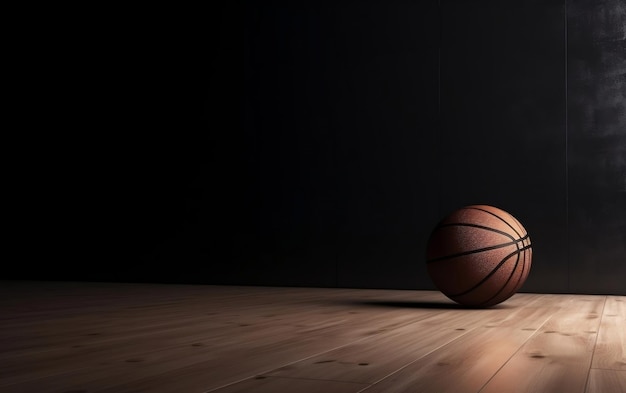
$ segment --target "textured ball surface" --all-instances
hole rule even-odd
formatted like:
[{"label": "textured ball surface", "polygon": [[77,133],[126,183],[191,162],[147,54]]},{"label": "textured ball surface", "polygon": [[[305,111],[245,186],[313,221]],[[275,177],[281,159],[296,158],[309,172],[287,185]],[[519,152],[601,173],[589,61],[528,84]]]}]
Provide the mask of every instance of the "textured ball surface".
[{"label": "textured ball surface", "polygon": [[527,279],[531,267],[532,251],[530,237],[520,222],[506,211],[489,205],[469,205],[454,211],[438,223],[431,233],[427,246],[426,256],[428,272],[435,286],[450,299],[460,304],[473,307],[489,307],[505,301],[517,292]]}]

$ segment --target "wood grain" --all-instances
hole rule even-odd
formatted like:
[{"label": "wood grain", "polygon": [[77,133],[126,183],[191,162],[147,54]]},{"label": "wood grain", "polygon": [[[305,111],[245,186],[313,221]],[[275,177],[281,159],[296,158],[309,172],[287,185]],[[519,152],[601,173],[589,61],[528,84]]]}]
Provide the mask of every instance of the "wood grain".
[{"label": "wood grain", "polygon": [[518,392],[584,392],[600,321],[606,296],[574,296],[556,313],[519,349],[493,377],[481,391],[481,393]]},{"label": "wood grain", "polygon": [[518,293],[500,305],[487,309],[469,309],[455,304],[437,291],[381,290],[323,288],[240,287],[183,285],[39,282],[2,282],[0,286],[0,389],[3,393],[128,392],[274,392],[278,391],[323,392],[506,392],[555,391],[619,392],[624,386],[624,325],[626,296],[561,295]]},{"label": "wood grain", "polygon": [[[514,310],[458,310],[441,312],[428,318],[354,344],[343,347],[269,373],[268,375],[288,376],[294,378],[311,378],[374,383],[397,370],[458,339],[482,325],[493,327],[506,324],[508,320],[526,312],[529,308],[518,308]],[[541,296],[530,301],[536,304],[540,302]]]},{"label": "wood grain", "polygon": [[348,382],[323,380],[299,379],[272,377],[254,377],[219,390],[220,393],[245,393],[249,392],[262,393],[276,393],[287,392],[310,393],[353,393],[367,385]]},{"label": "wood grain", "polygon": [[591,368],[596,369],[621,370],[626,372],[626,302],[624,297],[612,296],[607,296],[606,302],[600,325]]},{"label": "wood grain", "polygon": [[588,384],[585,393],[626,393],[626,371],[607,370],[597,369],[590,370]]},{"label": "wood grain", "polygon": [[505,318],[498,320],[484,319],[481,324],[464,335],[438,348],[434,351],[383,379],[364,391],[368,393],[383,392],[467,392],[477,392],[502,366],[556,309],[545,306],[546,302],[539,298],[528,306],[508,313]]}]

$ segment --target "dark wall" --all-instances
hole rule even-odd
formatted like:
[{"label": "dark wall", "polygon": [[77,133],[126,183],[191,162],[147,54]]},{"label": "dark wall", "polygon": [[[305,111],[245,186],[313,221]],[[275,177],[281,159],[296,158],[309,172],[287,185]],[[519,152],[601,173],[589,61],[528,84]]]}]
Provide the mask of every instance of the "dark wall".
[{"label": "dark wall", "polygon": [[[503,7],[508,19],[490,16],[486,25],[475,24],[485,16],[485,8],[453,3],[440,6],[435,1],[410,6],[406,3],[371,4],[366,7],[305,5],[260,6],[248,8],[255,22],[246,22],[249,56],[246,60],[246,113],[255,120],[245,128],[254,134],[262,156],[256,169],[260,182],[246,193],[259,192],[259,240],[260,260],[253,253],[232,277],[247,282],[378,287],[432,287],[422,262],[424,249],[430,230],[443,213],[456,207],[481,200],[505,203],[493,196],[493,188],[476,183],[495,157],[483,154],[495,145],[494,137],[500,136],[504,144],[520,131],[480,127],[494,117],[494,112],[476,110],[475,101],[492,97],[485,87],[497,88],[496,81],[484,80],[504,64],[490,65],[497,57],[509,62],[508,73],[515,73],[514,81],[530,78],[544,70],[525,70],[525,64],[515,64],[514,51],[499,49],[514,37],[523,42],[524,32],[509,26],[514,21],[517,28],[535,20],[530,6],[523,18]],[[468,158],[477,169],[474,177],[467,173],[459,148],[478,154]],[[554,89],[560,95],[564,83],[562,53],[555,72],[562,72]],[[514,150],[524,159],[513,163],[525,174],[523,164],[533,160],[518,147]],[[517,195],[518,176],[509,176],[513,184],[508,197]],[[538,55],[545,51],[541,31],[537,31]],[[505,91],[478,109],[501,102]],[[556,106],[563,115],[563,96],[558,96]],[[468,142],[477,141],[478,150],[472,149]],[[506,79],[507,71],[503,68],[499,79]],[[445,199],[456,196],[463,198],[457,202]],[[508,27],[503,37],[495,33]],[[563,28],[555,32],[562,40]],[[511,154],[511,149],[505,147],[503,154]]]},{"label": "dark wall", "polygon": [[[430,186],[437,180],[432,168],[432,149],[437,133],[438,10],[434,2],[423,4],[364,2],[357,7],[350,5],[321,5],[314,2],[284,3],[277,5],[255,4],[246,8],[245,117],[246,147],[252,173],[241,191],[257,204],[239,224],[247,234],[247,243],[232,243],[231,249],[246,256],[235,258],[237,267],[215,279],[248,283],[360,287],[413,287],[416,282],[428,286],[424,264],[414,263],[422,258],[423,251],[417,243],[423,243],[437,214],[429,207],[437,203],[436,190]],[[241,146],[233,140],[233,148]]]},{"label": "dark wall", "polygon": [[443,211],[451,211],[461,206],[474,203],[486,203],[502,208],[517,217],[529,232],[533,245],[533,267],[523,290],[560,292],[568,290],[567,223],[566,135],[565,124],[566,103],[565,82],[565,12],[562,0],[513,2],[484,1],[478,2],[442,1],[443,22],[442,26],[441,89],[442,126],[438,156],[440,161],[441,201]]},{"label": "dark wall", "polygon": [[[486,203],[506,209],[525,225],[533,242],[533,269],[522,291],[626,294],[626,100],[625,11],[618,0],[556,0],[523,2],[436,0],[424,2],[393,1],[326,4],[310,1],[239,2],[215,8],[206,21],[136,28],[131,23],[115,41],[121,50],[107,50],[117,68],[107,67],[106,94],[86,95],[106,110],[98,112],[97,119],[108,119],[99,139],[85,138],[79,159],[68,149],[57,149],[70,163],[39,165],[64,176],[41,175],[26,219],[20,221],[20,245],[26,254],[13,277],[258,285],[435,289],[426,273],[424,254],[429,232],[444,215],[465,204]],[[90,116],[82,124],[91,132],[100,122]],[[42,190],[56,189],[55,197],[40,197]],[[71,222],[71,229],[57,230],[58,222]],[[85,80],[92,80],[96,72],[86,72]]]},{"label": "dark wall", "polygon": [[[534,240],[534,270],[523,289],[529,291],[623,293],[626,206],[624,202],[624,114],[623,85],[610,75],[623,75],[623,19],[616,2],[569,6],[561,0],[519,3],[446,1],[410,4],[398,2],[351,7],[298,4],[248,7],[246,26],[246,133],[254,136],[249,151],[254,157],[254,172],[245,192],[257,196],[254,219],[246,221],[249,242],[256,245],[242,258],[236,255],[237,267],[221,273],[216,281],[262,284],[408,288],[433,288],[423,266],[423,251],[430,230],[442,215],[468,203],[489,203],[506,209],[523,222]],[[614,139],[596,149],[603,160],[592,158],[584,141],[576,153],[576,133],[593,134],[588,122],[610,129]],[[590,113],[589,99],[599,106],[587,121],[572,125],[572,114]],[[591,228],[577,220],[581,214],[606,226],[606,232]],[[581,15],[612,14],[612,20],[587,18],[580,24]],[[605,81],[604,85],[591,81],[577,89],[591,73]],[[581,56],[595,68],[581,69],[577,58]],[[586,191],[588,207],[580,206],[582,189]],[[598,34],[614,48],[600,47]],[[582,167],[585,172],[580,180],[575,177]],[[594,181],[604,185],[590,190]],[[242,250],[235,241],[231,250]],[[592,250],[585,256],[580,247]],[[603,60],[611,53],[613,62]],[[582,45],[581,55],[573,51]]]},{"label": "dark wall", "polygon": [[[23,22],[24,32],[16,32],[7,51],[8,85],[11,102],[5,121],[7,175],[3,177],[4,220],[8,234],[5,239],[6,251],[0,278],[137,281],[187,279],[208,236],[194,237],[194,224],[198,216],[189,202],[200,198],[201,190],[193,185],[196,178],[207,174],[211,138],[205,134],[218,131],[209,119],[207,88],[214,71],[225,68],[221,62],[206,59],[206,44],[223,55],[235,36],[220,38],[227,20],[218,12],[200,21],[169,7],[164,15],[156,6],[149,10],[129,6],[123,9],[83,9],[80,19],[72,12],[61,8],[41,9]],[[187,263],[173,264],[170,258],[174,249]],[[223,93],[220,102],[228,102]],[[232,99],[229,107],[236,107]]]},{"label": "dark wall", "polygon": [[601,292],[626,293],[626,8],[620,0],[604,0],[591,2],[575,0],[568,2],[568,102],[567,128],[568,144],[567,152],[568,174],[568,217],[570,289],[576,292]]}]

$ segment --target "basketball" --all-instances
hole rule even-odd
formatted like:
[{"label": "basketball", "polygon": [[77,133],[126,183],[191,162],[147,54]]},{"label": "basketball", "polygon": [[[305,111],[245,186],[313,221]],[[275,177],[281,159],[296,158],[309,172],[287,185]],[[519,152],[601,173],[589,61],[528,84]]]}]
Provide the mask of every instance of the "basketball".
[{"label": "basketball", "polygon": [[489,307],[505,301],[517,292],[527,279],[531,267],[532,251],[530,237],[520,222],[509,213],[497,207],[486,205],[469,205],[456,210],[441,220],[432,231],[428,240],[426,255],[428,273],[436,287],[449,298],[459,304],[472,307]]}]

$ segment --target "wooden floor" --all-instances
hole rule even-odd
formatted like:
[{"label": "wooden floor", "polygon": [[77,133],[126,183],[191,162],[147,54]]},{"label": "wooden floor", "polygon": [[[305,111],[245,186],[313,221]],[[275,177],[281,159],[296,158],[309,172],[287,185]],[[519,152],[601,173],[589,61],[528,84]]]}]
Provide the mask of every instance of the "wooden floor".
[{"label": "wooden floor", "polygon": [[559,295],[519,293],[492,309],[463,309],[435,291],[329,289],[137,284],[34,282],[0,282],[0,393],[183,392],[257,392],[332,393],[355,392],[455,392],[611,393],[626,392],[626,296]]}]

